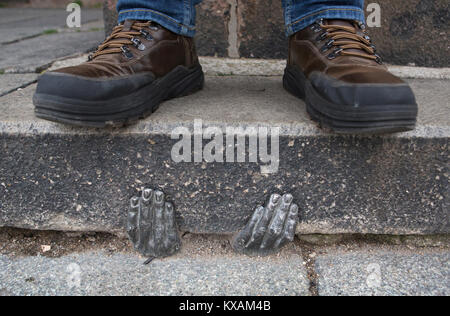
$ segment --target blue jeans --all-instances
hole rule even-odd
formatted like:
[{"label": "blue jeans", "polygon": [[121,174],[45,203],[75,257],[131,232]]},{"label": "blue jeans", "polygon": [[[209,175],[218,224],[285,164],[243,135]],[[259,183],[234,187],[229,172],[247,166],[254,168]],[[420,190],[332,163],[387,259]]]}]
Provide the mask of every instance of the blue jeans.
[{"label": "blue jeans", "polygon": [[[178,34],[191,37],[195,35],[195,5],[203,0],[119,0],[117,7],[119,14],[119,22],[129,19],[146,20],[151,20]],[[310,25],[320,18],[329,19],[346,19],[359,21],[364,23],[364,0],[282,0],[286,30],[286,34],[289,36]],[[265,5],[262,0],[260,5]]]}]

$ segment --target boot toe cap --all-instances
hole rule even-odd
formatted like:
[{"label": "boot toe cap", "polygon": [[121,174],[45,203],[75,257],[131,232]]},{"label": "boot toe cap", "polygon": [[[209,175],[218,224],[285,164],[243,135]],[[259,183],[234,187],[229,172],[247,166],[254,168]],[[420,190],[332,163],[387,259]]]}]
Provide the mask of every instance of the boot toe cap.
[{"label": "boot toe cap", "polygon": [[[416,105],[414,93],[408,84],[399,79],[392,82],[381,81],[376,74],[364,72],[354,73],[351,76],[352,80],[348,80],[344,75],[339,80],[326,74],[319,72],[311,73],[310,80],[312,85],[319,94],[328,101],[338,105],[354,107],[354,108],[363,107],[379,106],[384,105],[389,106]],[[397,77],[392,75],[393,79]]]},{"label": "boot toe cap", "polygon": [[[36,94],[46,95],[69,99],[84,101],[90,101],[109,100],[125,96],[138,89],[153,82],[155,78],[152,73],[146,73],[133,75],[110,77],[89,77],[74,73],[56,71],[54,72],[47,72],[40,76],[37,87]],[[65,69],[70,71],[70,68]]]}]

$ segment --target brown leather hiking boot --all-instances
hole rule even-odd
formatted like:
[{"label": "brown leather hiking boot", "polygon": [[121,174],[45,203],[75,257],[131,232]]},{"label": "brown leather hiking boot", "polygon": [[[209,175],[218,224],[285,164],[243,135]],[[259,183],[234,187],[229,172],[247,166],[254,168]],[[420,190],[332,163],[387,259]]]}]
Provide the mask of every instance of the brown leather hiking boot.
[{"label": "brown leather hiking boot", "polygon": [[308,112],[312,119],[336,132],[349,133],[381,133],[406,131],[414,128],[418,110],[414,95],[407,83],[388,72],[381,62],[370,39],[365,33],[362,25],[356,22],[341,20],[320,20],[311,26],[292,35],[289,42],[289,58],[283,81],[285,89],[306,101]]},{"label": "brown leather hiking boot", "polygon": [[33,99],[37,116],[45,119],[82,126],[101,127],[110,125],[121,126],[145,117],[155,111],[162,101],[192,93],[203,88],[204,76],[196,52],[193,39],[175,34],[153,22],[135,21],[127,21],[113,29],[112,33],[90,58],[90,61],[74,67],[69,67],[46,73],[41,76]]}]

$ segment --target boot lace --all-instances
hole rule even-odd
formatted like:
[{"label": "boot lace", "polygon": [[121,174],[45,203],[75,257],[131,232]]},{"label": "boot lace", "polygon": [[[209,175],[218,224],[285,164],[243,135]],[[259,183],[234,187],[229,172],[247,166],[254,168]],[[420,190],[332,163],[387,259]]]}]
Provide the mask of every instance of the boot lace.
[{"label": "boot lace", "polygon": [[101,44],[93,54],[89,55],[89,61],[90,61],[101,55],[122,53],[128,60],[134,57],[128,46],[132,45],[141,51],[146,49],[146,47],[139,38],[144,38],[149,41],[153,40],[153,36],[145,29],[148,28],[156,31],[159,27],[156,23],[150,21],[144,22],[135,21],[131,26],[129,30],[125,31],[123,25],[119,25],[114,28],[110,36],[107,37],[105,41]]},{"label": "boot lace", "polygon": [[376,52],[376,47],[372,43],[371,39],[365,32],[365,28],[364,24],[355,22],[353,26],[331,25],[323,24],[323,20],[319,20],[310,27],[317,33],[321,32],[316,39],[317,42],[328,40],[320,50],[324,54],[333,49],[332,52],[327,55],[327,58],[331,60],[336,58],[339,56],[354,56],[369,59],[375,61],[380,64],[382,64],[382,59]]}]

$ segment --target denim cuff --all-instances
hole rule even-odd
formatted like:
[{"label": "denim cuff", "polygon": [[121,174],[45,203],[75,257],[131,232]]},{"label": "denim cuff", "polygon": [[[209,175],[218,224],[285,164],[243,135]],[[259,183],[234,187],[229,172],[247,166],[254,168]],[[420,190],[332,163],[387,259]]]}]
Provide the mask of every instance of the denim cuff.
[{"label": "denim cuff", "polygon": [[193,37],[195,34],[195,26],[191,26],[185,25],[166,15],[156,11],[149,9],[131,9],[127,10],[123,10],[119,12],[118,20],[119,24],[126,20],[147,20],[155,22],[159,24],[165,28],[177,34],[189,37]]},{"label": "denim cuff", "polygon": [[286,26],[286,33],[288,37],[299,31],[311,25],[319,19],[339,19],[359,21],[360,22],[365,23],[365,16],[364,12],[361,8],[355,7],[343,7],[342,6],[333,8],[333,7],[322,9],[304,16],[297,19],[293,22]]}]

